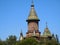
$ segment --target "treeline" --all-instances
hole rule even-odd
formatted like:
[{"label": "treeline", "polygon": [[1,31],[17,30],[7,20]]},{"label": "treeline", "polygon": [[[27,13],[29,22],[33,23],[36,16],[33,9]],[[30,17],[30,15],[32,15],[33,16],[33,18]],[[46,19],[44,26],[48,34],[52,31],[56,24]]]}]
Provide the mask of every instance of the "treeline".
[{"label": "treeline", "polygon": [[0,39],[0,45],[15,45],[17,41],[17,37],[14,35],[15,36],[11,35],[4,41]]},{"label": "treeline", "polygon": [[3,42],[0,38],[0,45],[60,45],[55,39],[51,40],[46,39],[44,40],[40,39],[42,40],[38,41],[34,38],[30,37],[32,38],[28,38],[21,40],[23,41],[17,40],[17,37],[12,35],[10,36],[4,41]]}]

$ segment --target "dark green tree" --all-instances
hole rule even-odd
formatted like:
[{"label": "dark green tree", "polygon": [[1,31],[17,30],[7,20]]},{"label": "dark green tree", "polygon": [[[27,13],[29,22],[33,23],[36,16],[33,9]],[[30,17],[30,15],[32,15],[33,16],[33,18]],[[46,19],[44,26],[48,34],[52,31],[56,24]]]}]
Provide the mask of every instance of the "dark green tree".
[{"label": "dark green tree", "polygon": [[0,45],[3,45],[3,42],[0,38]]},{"label": "dark green tree", "polygon": [[14,35],[15,36],[11,35],[6,39],[6,45],[15,45],[17,40],[16,36]]}]

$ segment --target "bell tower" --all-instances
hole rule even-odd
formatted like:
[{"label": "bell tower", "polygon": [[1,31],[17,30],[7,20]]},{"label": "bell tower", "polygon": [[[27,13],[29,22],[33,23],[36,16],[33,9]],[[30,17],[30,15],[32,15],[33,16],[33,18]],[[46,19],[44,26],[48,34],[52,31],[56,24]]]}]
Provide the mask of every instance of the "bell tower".
[{"label": "bell tower", "polygon": [[28,24],[28,30],[26,34],[26,38],[27,37],[35,36],[40,37],[39,26],[39,21],[40,21],[38,17],[34,8],[34,4],[32,0],[31,9],[29,15],[27,20],[26,20]]}]

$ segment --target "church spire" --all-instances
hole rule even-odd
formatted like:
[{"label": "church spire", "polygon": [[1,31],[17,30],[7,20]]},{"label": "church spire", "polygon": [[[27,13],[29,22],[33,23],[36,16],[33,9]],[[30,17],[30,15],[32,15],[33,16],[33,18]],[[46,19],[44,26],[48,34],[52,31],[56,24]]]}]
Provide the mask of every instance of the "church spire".
[{"label": "church spire", "polygon": [[49,29],[48,30],[47,21],[46,24],[46,28],[44,29],[43,36],[47,37],[52,35],[51,34],[51,33]]},{"label": "church spire", "polygon": [[22,30],[21,28],[20,36],[20,40],[23,40],[23,35]]},{"label": "church spire", "polygon": [[20,34],[21,35],[23,36],[22,32],[22,28]]},{"label": "church spire", "polygon": [[33,0],[32,0],[31,9],[27,20],[25,21],[34,20],[40,21],[38,17],[34,8],[34,5]]}]

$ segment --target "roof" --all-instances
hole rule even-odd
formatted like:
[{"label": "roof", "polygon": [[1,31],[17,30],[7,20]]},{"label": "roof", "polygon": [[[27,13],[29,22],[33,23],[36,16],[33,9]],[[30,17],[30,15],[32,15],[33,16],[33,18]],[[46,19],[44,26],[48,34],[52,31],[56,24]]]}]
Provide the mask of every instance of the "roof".
[{"label": "roof", "polygon": [[32,3],[30,12],[27,20],[39,20],[39,19],[34,8],[34,4]]},{"label": "roof", "polygon": [[51,34],[48,28],[45,28],[43,35],[44,37],[51,36]]}]

